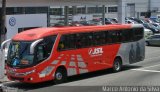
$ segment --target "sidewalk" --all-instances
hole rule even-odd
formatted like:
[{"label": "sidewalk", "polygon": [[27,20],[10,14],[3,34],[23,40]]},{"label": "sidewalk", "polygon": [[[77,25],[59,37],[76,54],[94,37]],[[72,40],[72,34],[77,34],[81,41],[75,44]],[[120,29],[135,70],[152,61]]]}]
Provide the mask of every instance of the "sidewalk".
[{"label": "sidewalk", "polygon": [[0,83],[8,82],[9,80],[6,75],[3,79],[0,79]]}]

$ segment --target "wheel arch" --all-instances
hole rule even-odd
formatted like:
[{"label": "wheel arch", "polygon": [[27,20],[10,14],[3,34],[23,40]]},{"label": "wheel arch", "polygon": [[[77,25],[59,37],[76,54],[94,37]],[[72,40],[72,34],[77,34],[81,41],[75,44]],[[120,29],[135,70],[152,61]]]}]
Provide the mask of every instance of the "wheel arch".
[{"label": "wheel arch", "polygon": [[68,76],[67,73],[67,68],[63,65],[61,65],[57,67],[56,70],[57,71],[59,69],[63,69],[66,74],[66,76]]},{"label": "wheel arch", "polygon": [[120,58],[121,64],[122,66],[123,64],[123,60],[121,56],[116,56],[114,60],[118,58],[119,60]]}]

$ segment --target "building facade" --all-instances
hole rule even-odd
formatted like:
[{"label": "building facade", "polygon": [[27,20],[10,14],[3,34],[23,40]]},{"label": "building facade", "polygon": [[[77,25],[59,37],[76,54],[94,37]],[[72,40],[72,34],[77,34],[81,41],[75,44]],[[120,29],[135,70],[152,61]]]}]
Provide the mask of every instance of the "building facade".
[{"label": "building facade", "polygon": [[52,25],[56,22],[62,19],[63,19],[65,12],[65,6],[69,6],[69,10],[68,11],[70,18],[68,19],[72,20],[72,18],[80,15],[84,15],[88,16],[92,15],[94,17],[92,18],[102,17],[102,12],[103,10],[102,5],[105,5],[105,17],[108,18],[118,18],[118,2],[121,1],[125,3],[126,4],[122,7],[125,9],[125,13],[124,16],[127,17],[140,17],[145,15],[145,11],[146,13],[148,11],[149,3],[148,5],[149,0],[7,0],[7,15],[20,14],[43,14],[43,13],[47,14],[48,18],[48,26]]},{"label": "building facade", "polygon": [[[6,12],[7,16],[13,16],[18,15],[18,16],[22,15],[26,16],[26,15],[30,16],[30,14],[46,14],[46,16],[47,24],[42,25],[28,26],[20,25],[17,28],[18,31],[16,31],[16,33],[19,32],[18,28],[21,31],[23,31],[23,29],[37,27],[53,26],[54,24],[58,22],[63,21],[66,19],[66,8],[64,7],[68,6],[68,11],[67,9],[68,15],[67,13],[68,17],[67,19],[70,21],[73,21],[90,20],[98,18],[102,18],[103,15],[102,12],[104,13],[104,17],[107,18],[117,18],[115,19],[123,18],[123,21],[125,17],[144,17],[146,12],[148,11],[149,4],[149,0],[6,0],[6,9],[7,11]],[[28,25],[27,23],[33,24],[33,25],[37,23],[33,22],[26,22],[26,25]],[[6,24],[6,25],[10,25],[9,23],[9,19],[7,19]],[[14,26],[10,26],[12,27],[11,30],[7,30],[10,31],[11,31]],[[39,22],[38,19],[37,20],[33,20]],[[0,7],[1,5],[3,3],[0,3]],[[156,1],[159,2],[158,0]],[[121,15],[120,17],[118,16]],[[17,23],[20,24],[22,23]]]},{"label": "building facade", "polygon": [[156,17],[157,16],[158,18],[158,15],[160,19],[160,0],[149,0],[150,2],[150,7],[149,5],[150,8],[151,14],[152,12],[151,16]]}]

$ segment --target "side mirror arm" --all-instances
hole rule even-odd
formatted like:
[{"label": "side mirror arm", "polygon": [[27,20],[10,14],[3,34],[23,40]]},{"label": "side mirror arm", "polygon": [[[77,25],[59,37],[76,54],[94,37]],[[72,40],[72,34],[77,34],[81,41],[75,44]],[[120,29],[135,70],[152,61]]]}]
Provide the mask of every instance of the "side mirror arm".
[{"label": "side mirror arm", "polygon": [[1,48],[2,53],[3,51],[4,45],[12,40],[10,39],[7,40],[3,42],[2,41]]},{"label": "side mirror arm", "polygon": [[35,49],[35,46],[42,41],[43,41],[43,39],[39,39],[35,41],[31,44],[30,49],[30,54],[33,54]]}]

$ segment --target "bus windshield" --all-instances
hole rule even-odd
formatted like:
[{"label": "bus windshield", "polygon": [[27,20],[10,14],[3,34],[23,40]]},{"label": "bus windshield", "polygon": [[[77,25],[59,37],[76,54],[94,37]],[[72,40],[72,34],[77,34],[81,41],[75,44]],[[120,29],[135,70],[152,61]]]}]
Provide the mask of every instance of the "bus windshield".
[{"label": "bus windshield", "polygon": [[8,52],[7,63],[8,64],[11,66],[15,67],[24,66],[32,65],[33,63],[34,55],[30,54],[30,45],[33,43],[31,42],[11,42],[10,45]]},{"label": "bus windshield", "polygon": [[43,41],[37,44],[34,49],[35,49],[33,54],[30,54],[30,47],[33,42],[34,41],[27,41],[29,42],[23,41],[12,41],[10,44],[8,51],[7,61],[7,65],[9,65],[11,67],[24,68],[33,66],[41,62],[42,62],[50,56],[53,46],[55,42],[56,36],[49,36],[44,38],[43,37]]}]

